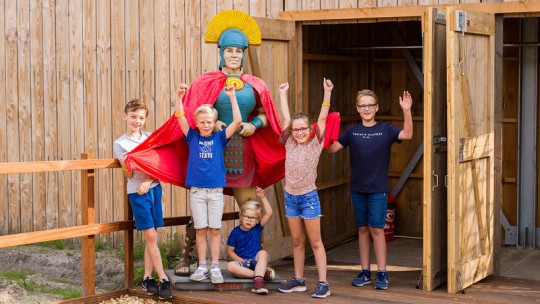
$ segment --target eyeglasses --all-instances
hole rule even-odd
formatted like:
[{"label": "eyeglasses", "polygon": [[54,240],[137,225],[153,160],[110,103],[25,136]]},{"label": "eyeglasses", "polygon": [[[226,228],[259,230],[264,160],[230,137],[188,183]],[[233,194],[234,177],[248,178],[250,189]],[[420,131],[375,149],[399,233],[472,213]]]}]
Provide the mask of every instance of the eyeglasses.
[{"label": "eyeglasses", "polygon": [[292,129],[293,134],[294,133],[300,133],[298,132],[302,133],[306,132],[309,128],[307,127],[302,127],[304,128]]},{"label": "eyeglasses", "polygon": [[242,215],[242,218],[247,221],[252,222],[253,222],[258,220],[258,217],[254,217],[245,215]]},{"label": "eyeglasses", "polygon": [[378,105],[376,104],[366,104],[364,105],[356,105],[357,108],[361,110],[365,110],[367,109],[372,110]]}]

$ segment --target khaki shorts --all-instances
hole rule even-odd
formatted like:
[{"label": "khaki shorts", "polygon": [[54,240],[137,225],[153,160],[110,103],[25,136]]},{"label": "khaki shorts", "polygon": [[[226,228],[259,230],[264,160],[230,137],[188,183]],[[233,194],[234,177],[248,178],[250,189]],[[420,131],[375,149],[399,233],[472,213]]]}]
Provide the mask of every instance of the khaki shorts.
[{"label": "khaki shorts", "polygon": [[190,187],[190,205],[195,229],[211,228],[218,229],[222,228],[222,218],[224,205],[223,188],[206,188]]}]

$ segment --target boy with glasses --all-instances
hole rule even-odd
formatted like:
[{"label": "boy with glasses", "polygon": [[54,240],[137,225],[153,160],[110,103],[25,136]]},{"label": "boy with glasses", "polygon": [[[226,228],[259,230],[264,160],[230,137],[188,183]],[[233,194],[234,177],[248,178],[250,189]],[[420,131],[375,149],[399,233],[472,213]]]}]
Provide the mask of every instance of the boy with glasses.
[{"label": "boy with glasses", "polygon": [[271,281],[275,278],[274,270],[268,267],[269,255],[265,250],[261,250],[261,237],[263,227],[269,222],[272,217],[272,208],[262,188],[256,187],[256,194],[261,199],[264,209],[265,214],[263,216],[261,206],[257,201],[247,201],[241,206],[240,217],[241,224],[233,229],[227,241],[227,255],[234,261],[228,262],[228,271],[235,276],[241,278],[254,278],[254,286],[251,292],[264,295],[269,291],[265,288],[263,280]]},{"label": "boy with glasses", "polygon": [[378,270],[375,288],[384,290],[388,288],[388,276],[386,270],[386,242],[384,234],[384,227],[386,219],[388,184],[387,178],[390,156],[391,146],[394,142],[411,139],[413,134],[413,127],[411,111],[412,98],[408,91],[403,91],[403,97],[398,97],[404,116],[404,128],[400,129],[388,123],[383,123],[375,121],[375,115],[378,110],[378,101],[377,96],[372,90],[363,90],[358,92],[356,103],[356,108],[361,117],[362,122],[351,126],[340,136],[338,140],[328,147],[329,153],[337,152],[345,147],[349,147],[351,167],[350,187],[352,203],[359,235],[359,245],[360,259],[362,270],[352,282],[352,286],[363,286],[371,283],[370,260],[370,236],[373,241]]}]

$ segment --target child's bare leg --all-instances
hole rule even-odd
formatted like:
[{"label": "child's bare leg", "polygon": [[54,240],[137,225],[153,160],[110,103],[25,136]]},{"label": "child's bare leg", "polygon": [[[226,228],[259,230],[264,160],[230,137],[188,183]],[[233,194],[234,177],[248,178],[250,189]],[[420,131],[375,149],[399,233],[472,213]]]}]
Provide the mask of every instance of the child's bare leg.
[{"label": "child's bare leg", "polygon": [[207,244],[207,240],[206,240],[208,228],[202,228],[196,230],[196,241],[198,260],[207,262],[206,261]]},{"label": "child's bare leg", "polygon": [[378,270],[381,271],[386,270],[386,240],[384,234],[384,228],[377,228],[369,227],[372,236],[377,265]]},{"label": "child's bare leg", "polygon": [[219,261],[219,257],[221,248],[221,229],[210,228],[210,246],[211,258],[212,262]]},{"label": "child's bare leg", "polygon": [[318,272],[320,282],[324,282],[328,279],[326,277],[327,271],[327,261],[326,252],[322,241],[320,227],[320,218],[318,217],[314,219],[304,220],[308,237],[313,251]]},{"label": "child's bare leg", "polygon": [[267,268],[268,262],[268,253],[264,250],[260,250],[257,254],[256,258],[257,262],[256,266],[255,267],[254,276],[259,276],[264,277]]},{"label": "child's bare leg", "polygon": [[359,247],[360,261],[362,269],[370,269],[370,235],[369,228],[366,226],[362,226],[360,227],[359,228]]},{"label": "child's bare leg", "polygon": [[234,261],[232,261],[228,263],[227,268],[228,271],[235,276],[239,278],[254,278],[255,274],[256,273],[252,270],[241,265],[240,262]]},{"label": "child's bare leg", "polygon": [[164,271],[160,252],[157,243],[157,233],[155,229],[151,228],[152,229],[143,230],[143,234],[145,241],[145,273],[144,278],[151,276],[152,268],[154,268],[160,280],[164,279],[168,279]]},{"label": "child's bare leg", "polygon": [[287,218],[290,229],[293,242],[294,273],[296,278],[303,278],[304,274],[305,252],[305,235],[303,229],[302,222],[302,218]]}]

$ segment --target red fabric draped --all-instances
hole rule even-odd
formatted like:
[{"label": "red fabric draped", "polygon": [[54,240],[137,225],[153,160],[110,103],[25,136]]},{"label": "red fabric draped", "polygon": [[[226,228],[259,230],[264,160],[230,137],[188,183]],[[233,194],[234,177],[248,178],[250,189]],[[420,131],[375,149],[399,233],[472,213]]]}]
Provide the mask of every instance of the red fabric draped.
[{"label": "red fabric draped", "polygon": [[[179,186],[185,187],[186,170],[189,151],[177,119],[173,116],[135,149],[126,154],[125,162],[128,169],[142,171],[164,182]],[[241,79],[251,85],[259,95],[261,104],[265,110],[269,122],[269,126],[257,130],[251,138],[255,156],[255,172],[259,181],[258,186],[265,188],[281,180],[284,176],[285,148],[277,141],[282,130],[277,112],[271,95],[265,83],[260,79],[251,75],[243,74]],[[220,71],[205,73],[195,80],[186,93],[183,100],[185,115],[191,127],[195,129],[194,113],[198,106],[205,103],[213,105],[224,86],[227,76]],[[330,112],[327,122],[327,129],[325,141],[325,147],[337,139],[339,131],[339,114]],[[225,194],[231,194],[232,190],[226,187]]]}]

